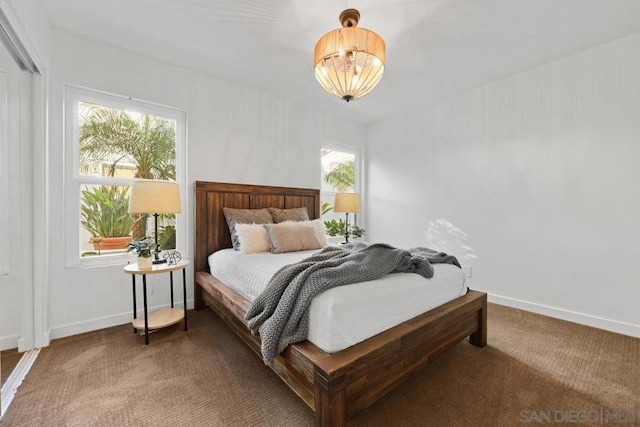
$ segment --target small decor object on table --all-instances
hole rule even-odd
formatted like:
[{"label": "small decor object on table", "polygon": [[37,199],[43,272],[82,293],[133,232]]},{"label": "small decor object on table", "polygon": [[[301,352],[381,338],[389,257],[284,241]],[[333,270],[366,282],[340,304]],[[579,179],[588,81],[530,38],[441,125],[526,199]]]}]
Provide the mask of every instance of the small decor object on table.
[{"label": "small decor object on table", "polygon": [[169,266],[170,265],[176,265],[181,259],[181,254],[177,251],[173,250],[175,251],[170,251],[166,252],[163,254],[163,258]]},{"label": "small decor object on table", "polygon": [[137,265],[140,270],[147,270],[152,268],[151,245],[150,241],[144,240],[128,242],[129,249],[129,253],[136,253],[138,257]]}]

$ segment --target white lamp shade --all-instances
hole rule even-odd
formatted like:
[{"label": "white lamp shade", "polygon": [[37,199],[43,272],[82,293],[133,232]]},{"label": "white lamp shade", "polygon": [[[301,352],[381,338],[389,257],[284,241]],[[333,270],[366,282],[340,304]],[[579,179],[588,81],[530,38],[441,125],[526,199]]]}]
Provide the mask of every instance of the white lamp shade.
[{"label": "white lamp shade", "polygon": [[181,209],[178,183],[169,181],[157,180],[135,180],[131,187],[129,203],[129,213],[181,213]]},{"label": "white lamp shade", "polygon": [[334,212],[339,213],[360,213],[360,202],[358,193],[338,193],[335,195],[334,208]]}]

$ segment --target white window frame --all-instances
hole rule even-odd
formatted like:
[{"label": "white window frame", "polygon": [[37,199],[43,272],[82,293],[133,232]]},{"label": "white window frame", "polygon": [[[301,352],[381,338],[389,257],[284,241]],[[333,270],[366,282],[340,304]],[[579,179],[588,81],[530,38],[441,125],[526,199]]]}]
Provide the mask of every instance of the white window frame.
[{"label": "white window frame", "polygon": [[[342,152],[354,155],[355,159],[355,181],[354,192],[359,193],[360,195],[361,213],[354,215],[353,222],[354,225],[360,224],[364,224],[364,205],[365,197],[363,189],[364,189],[364,150],[358,147],[327,141],[322,141],[320,154],[321,156],[323,148]],[[322,181],[320,181],[320,198],[322,201],[323,197],[335,197],[336,192],[330,191],[322,190]]]},{"label": "white window frame", "polygon": [[126,264],[132,256],[126,254],[95,257],[81,257],[79,248],[80,234],[80,193],[83,185],[101,184],[130,186],[133,180],[128,178],[105,177],[81,175],[79,171],[79,129],[78,118],[80,101],[167,118],[176,121],[176,143],[175,154],[176,181],[179,185],[182,214],[176,214],[176,250],[186,253],[187,244],[187,219],[189,215],[186,193],[187,188],[186,181],[186,111],[178,109],[96,90],[68,85],[65,85],[65,121],[64,125],[65,133],[64,201],[65,205],[65,268],[75,268]]}]

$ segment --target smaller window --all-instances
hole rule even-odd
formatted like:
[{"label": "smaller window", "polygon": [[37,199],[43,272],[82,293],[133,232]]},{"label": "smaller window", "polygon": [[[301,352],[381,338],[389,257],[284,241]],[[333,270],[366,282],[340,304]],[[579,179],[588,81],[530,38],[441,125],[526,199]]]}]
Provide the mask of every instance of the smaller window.
[{"label": "smaller window", "polygon": [[[342,145],[325,143],[322,147],[321,152],[321,212],[327,233],[331,236],[344,236],[345,214],[333,212],[335,194],[342,192],[360,192],[361,184],[361,153],[359,149]],[[350,216],[350,225],[357,225],[358,215]]]}]

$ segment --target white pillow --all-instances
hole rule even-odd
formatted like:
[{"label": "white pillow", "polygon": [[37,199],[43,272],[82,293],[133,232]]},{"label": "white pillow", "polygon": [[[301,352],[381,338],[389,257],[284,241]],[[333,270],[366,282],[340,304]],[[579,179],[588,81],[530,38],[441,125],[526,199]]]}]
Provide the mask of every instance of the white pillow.
[{"label": "white pillow", "polygon": [[316,236],[321,247],[325,247],[329,245],[327,238],[325,234],[325,230],[324,223],[319,218],[314,220],[302,221],[286,221],[279,223],[279,225],[301,226],[311,226],[314,228]]},{"label": "white pillow", "polygon": [[240,245],[240,251],[245,254],[248,254],[262,252],[269,252],[271,249],[266,231],[262,224],[235,224],[235,228]]}]

